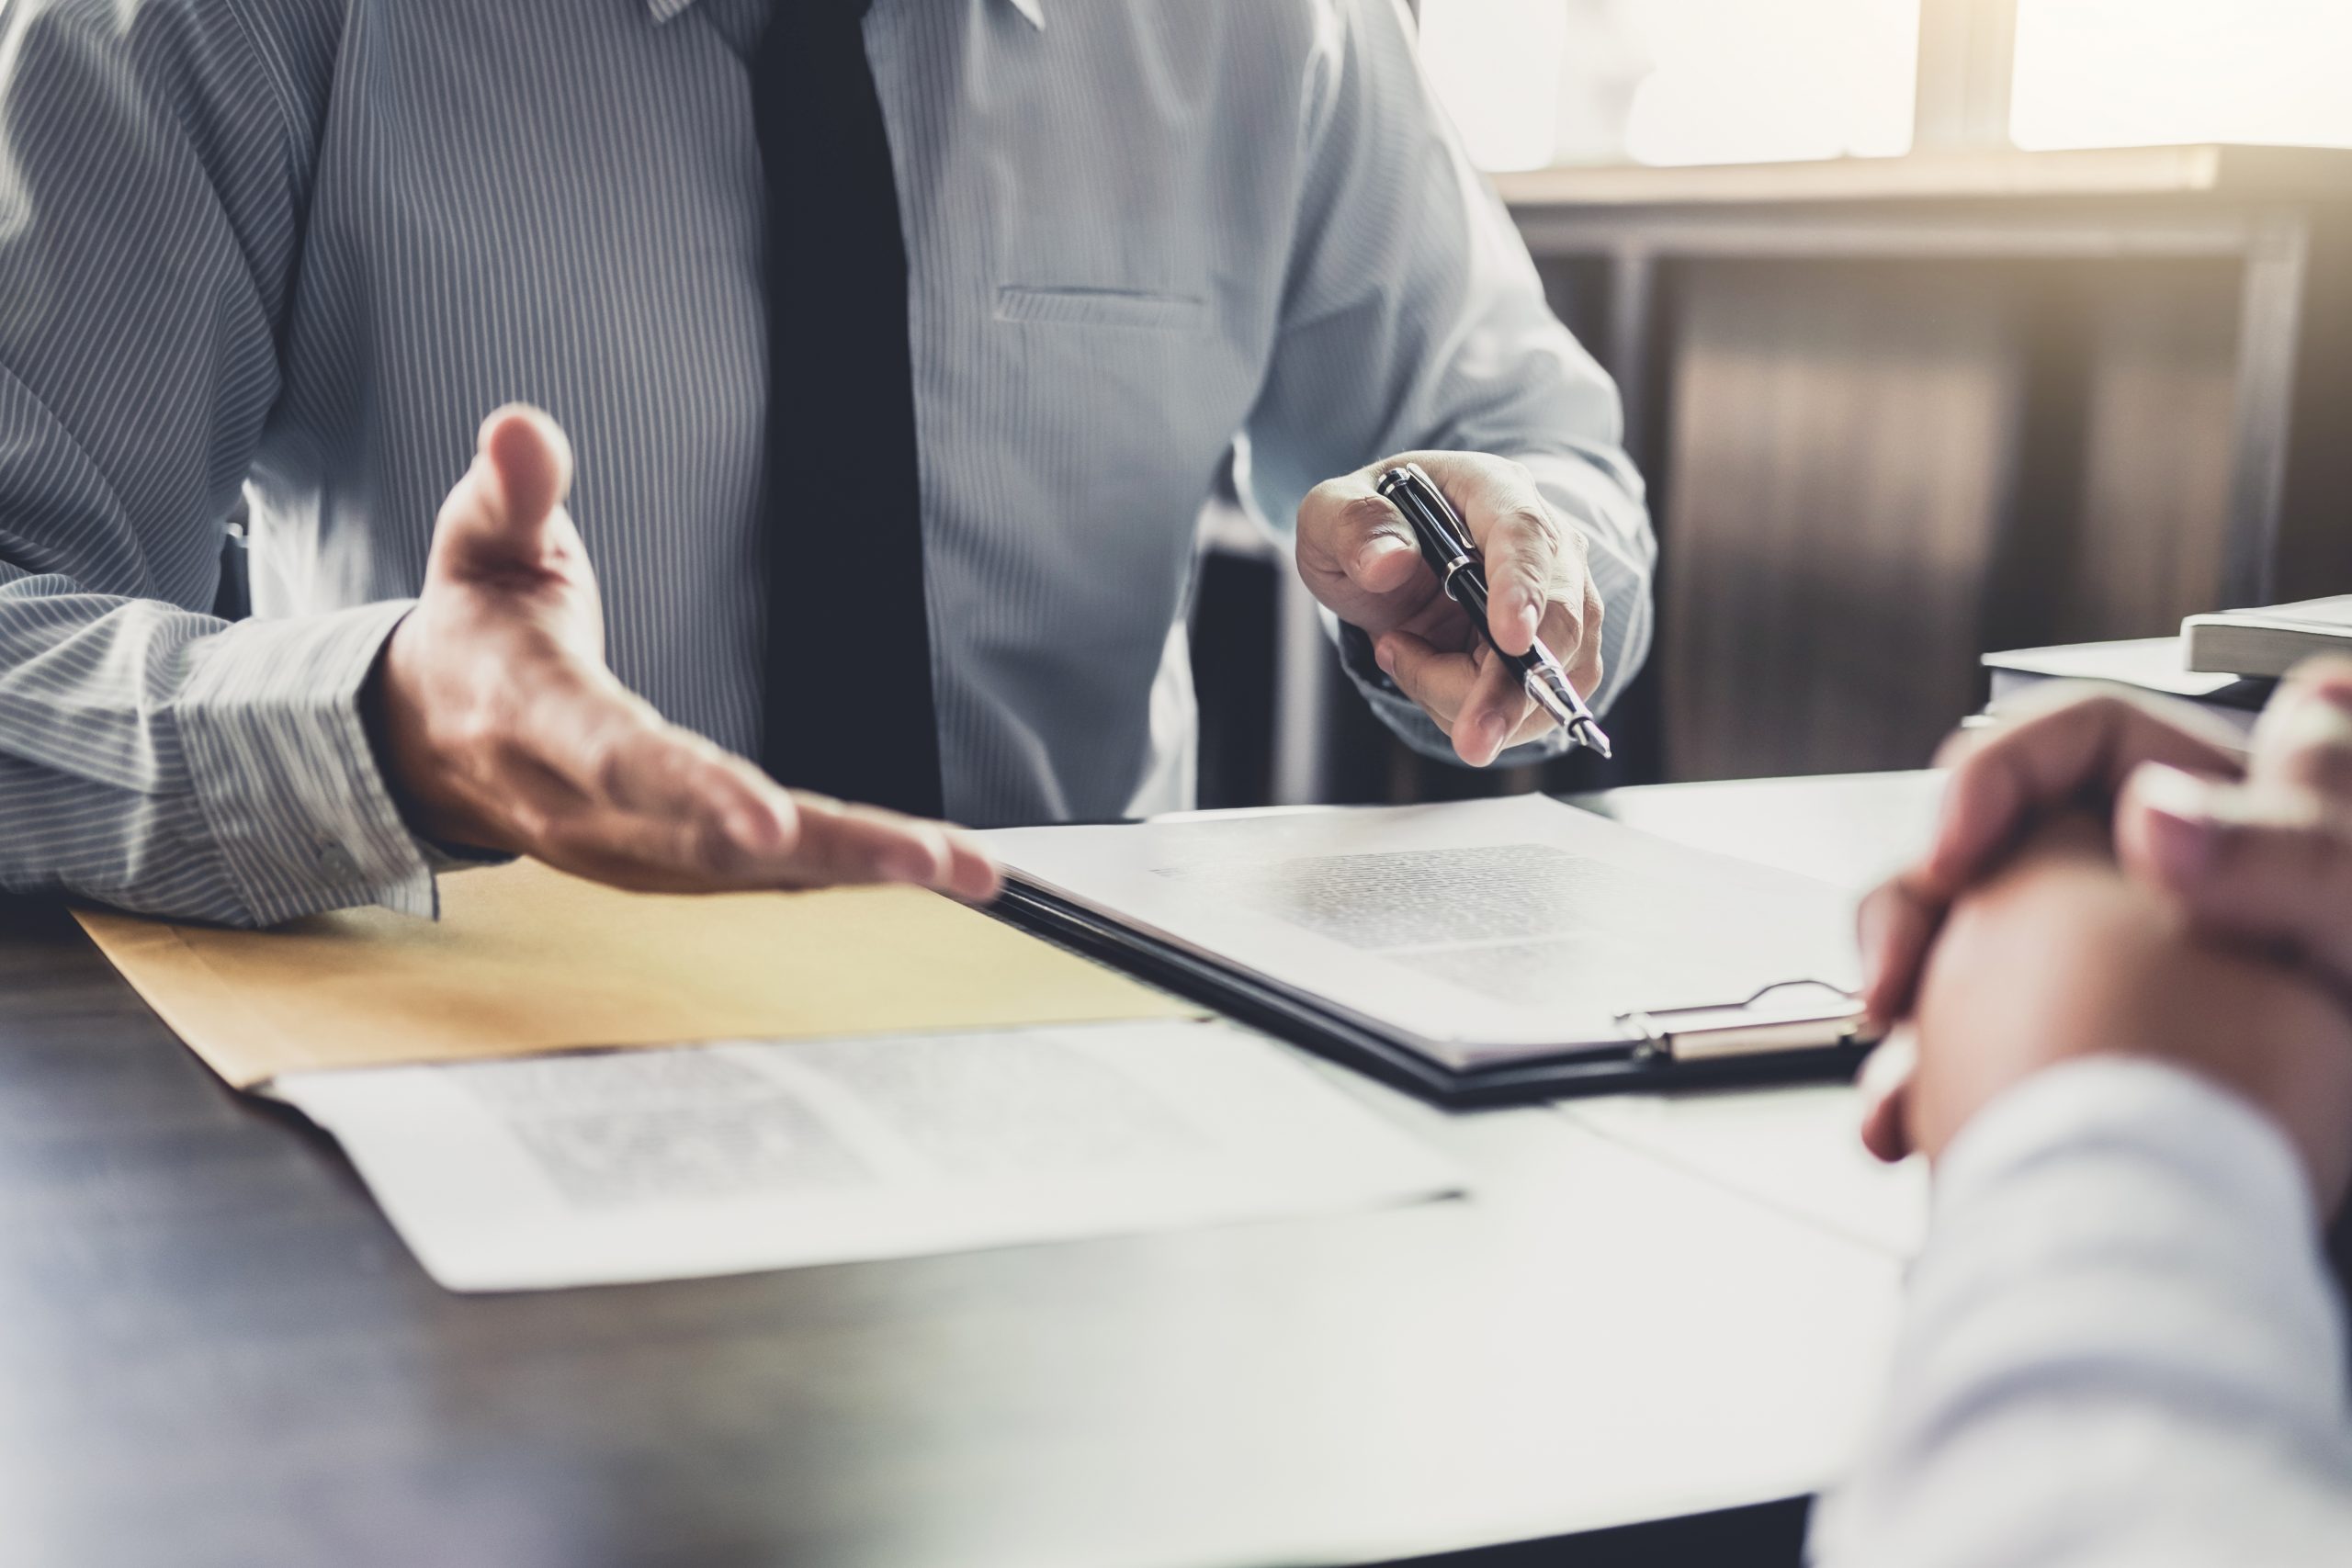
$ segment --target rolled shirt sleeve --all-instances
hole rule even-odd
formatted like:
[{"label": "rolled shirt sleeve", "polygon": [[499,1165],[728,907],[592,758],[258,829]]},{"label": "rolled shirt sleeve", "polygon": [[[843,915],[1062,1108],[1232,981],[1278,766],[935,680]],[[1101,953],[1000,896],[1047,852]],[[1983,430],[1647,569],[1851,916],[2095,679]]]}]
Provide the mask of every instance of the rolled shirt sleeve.
[{"label": "rolled shirt sleeve", "polygon": [[2199,1077],[2145,1060],[2105,1059],[2065,1065],[2032,1078],[1986,1110],[1954,1143],[1939,1168],[1929,1242],[1917,1263],[1886,1401],[1854,1472],[1818,1509],[1811,1557],[1824,1568],[2036,1568],[2261,1562],[2273,1568],[2342,1562],[2352,1551],[2352,1427],[2347,1427],[2344,1326],[2321,1251],[2306,1178],[2282,1134],[2251,1107]]},{"label": "rolled shirt sleeve", "polygon": [[[1317,58],[1306,133],[1313,151],[1273,367],[1247,426],[1246,487],[1261,515],[1286,528],[1312,486],[1395,451],[1425,448],[1488,452],[1523,463],[1554,509],[1589,541],[1589,569],[1603,604],[1603,679],[1592,700],[1603,711],[1643,662],[1650,647],[1655,545],[1639,476],[1622,446],[1622,406],[1611,380],[1552,313],[1525,246],[1498,199],[1468,161],[1427,84],[1394,0],[1341,0]],[[1341,663],[1383,721],[1422,753],[1452,759],[1452,747],[1433,723],[1375,669],[1363,639],[1340,638]],[[1506,752],[1504,761],[1531,760],[1566,748],[1565,734]]]}]

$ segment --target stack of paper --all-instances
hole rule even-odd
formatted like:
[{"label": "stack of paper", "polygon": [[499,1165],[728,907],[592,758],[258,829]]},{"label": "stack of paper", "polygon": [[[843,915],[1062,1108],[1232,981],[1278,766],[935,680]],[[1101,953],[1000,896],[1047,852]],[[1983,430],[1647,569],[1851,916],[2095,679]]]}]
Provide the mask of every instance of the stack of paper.
[{"label": "stack of paper", "polygon": [[2272,689],[2271,682],[2245,680],[2233,674],[2199,671],[2186,661],[2182,637],[2166,637],[2017,649],[1984,654],[1981,662],[1991,672],[1987,716],[2002,717],[2020,698],[2053,681],[2089,682],[2120,686],[2195,705],[2224,728],[2219,733],[2244,740]]}]

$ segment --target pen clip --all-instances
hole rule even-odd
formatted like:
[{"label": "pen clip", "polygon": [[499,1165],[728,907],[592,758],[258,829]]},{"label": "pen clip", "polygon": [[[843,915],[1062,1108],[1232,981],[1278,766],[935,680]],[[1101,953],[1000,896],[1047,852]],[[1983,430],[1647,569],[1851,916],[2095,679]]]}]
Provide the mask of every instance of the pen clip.
[{"label": "pen clip", "polygon": [[1380,474],[1374,488],[1408,520],[1425,559],[1449,589],[1455,573],[1480,561],[1480,555],[1465,526],[1430,477],[1418,464],[1408,462],[1392,467]]}]

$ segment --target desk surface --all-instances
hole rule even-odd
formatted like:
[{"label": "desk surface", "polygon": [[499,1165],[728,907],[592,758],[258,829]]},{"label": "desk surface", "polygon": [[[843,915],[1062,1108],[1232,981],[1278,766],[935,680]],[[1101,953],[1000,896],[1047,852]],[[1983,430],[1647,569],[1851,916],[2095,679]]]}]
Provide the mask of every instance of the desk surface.
[{"label": "desk surface", "polygon": [[[1883,1253],[1757,1204],[1545,1108],[1449,1118],[1363,1084],[1359,1089],[1470,1166],[1479,1199],[1368,1215],[741,1278],[511,1297],[453,1297],[424,1279],[333,1145],[294,1116],[230,1094],[179,1046],[53,905],[0,902],[0,1472],[13,1563],[343,1565],[865,1564],[1109,1568],[1363,1561],[1551,1535],[1802,1493],[1821,1461],[1778,1440],[1786,1412],[1831,1427],[1858,1414],[1890,1318],[1894,1262]],[[1657,832],[1799,846],[1847,880],[1887,859],[1931,798],[1915,775],[1621,792],[1590,803]],[[1662,1460],[1635,1488],[1610,1483],[1628,1452],[1747,1455],[1736,1486],[1682,1487]]]}]

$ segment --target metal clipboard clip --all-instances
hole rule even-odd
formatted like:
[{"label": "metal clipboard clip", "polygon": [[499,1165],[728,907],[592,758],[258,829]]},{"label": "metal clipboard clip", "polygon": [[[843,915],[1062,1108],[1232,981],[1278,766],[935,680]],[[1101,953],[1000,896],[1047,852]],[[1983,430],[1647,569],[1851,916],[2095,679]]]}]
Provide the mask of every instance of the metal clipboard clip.
[{"label": "metal clipboard clip", "polygon": [[[1742,1002],[1623,1013],[1616,1020],[1634,1042],[1634,1060],[1687,1062],[1866,1043],[1865,1015],[1857,994],[1818,979],[1798,979],[1767,985]],[[1776,993],[1810,992],[1807,998],[1792,998]]]}]

